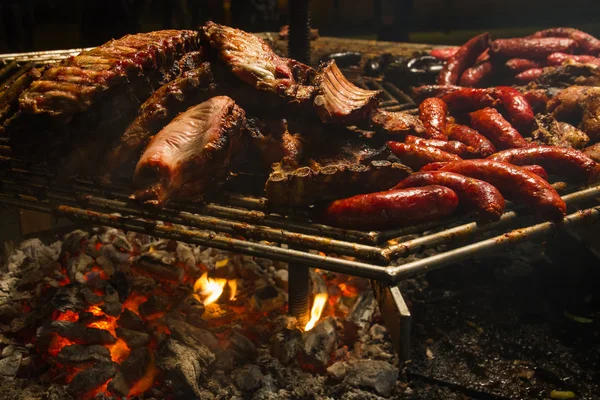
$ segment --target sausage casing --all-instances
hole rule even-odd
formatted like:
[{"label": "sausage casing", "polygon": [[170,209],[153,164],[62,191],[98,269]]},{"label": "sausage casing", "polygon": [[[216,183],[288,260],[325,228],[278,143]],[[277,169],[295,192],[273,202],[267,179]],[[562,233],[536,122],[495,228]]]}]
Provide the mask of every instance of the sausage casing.
[{"label": "sausage casing", "polygon": [[333,225],[353,229],[380,229],[393,228],[440,219],[453,213],[458,205],[458,198],[455,192],[448,188],[442,186],[432,185],[423,187],[404,189],[395,189],[387,191],[360,195],[344,199],[334,201],[328,205],[325,211],[325,219]]},{"label": "sausage casing", "polygon": [[493,66],[492,61],[486,60],[471,67],[465,70],[462,74],[459,82],[461,86],[470,87],[485,87],[493,73]]},{"label": "sausage casing", "polygon": [[492,142],[475,130],[465,125],[453,124],[448,124],[446,127],[446,132],[449,138],[449,139],[461,142],[474,149],[479,156],[485,158],[495,153],[496,149]]},{"label": "sausage casing", "polygon": [[439,185],[447,187],[453,190],[458,197],[460,208],[467,210],[474,209],[484,221],[497,221],[501,216],[504,210],[505,202],[503,197],[499,191],[492,185],[484,181],[464,176],[456,173],[443,171],[434,171],[432,172],[418,172],[411,175],[399,183],[394,189],[399,189],[431,185]]},{"label": "sausage casing", "polygon": [[589,34],[573,28],[563,27],[557,27],[539,31],[529,37],[566,37],[574,40],[577,42],[579,47],[582,52],[595,55],[600,54],[600,40]]},{"label": "sausage casing", "polygon": [[430,139],[426,139],[411,135],[407,135],[403,143],[414,144],[419,146],[430,147],[434,147],[452,154],[455,154],[462,158],[467,158],[475,156],[477,154],[477,150],[459,141],[453,140],[449,141]]},{"label": "sausage casing", "polygon": [[597,181],[599,177],[600,165],[579,150],[565,147],[553,146],[536,146],[524,148],[504,150],[493,155],[487,159],[498,161],[505,162],[517,165],[528,165],[535,164],[539,165],[552,174],[572,180],[589,183]]},{"label": "sausage casing", "polygon": [[541,77],[543,73],[543,69],[541,68],[533,68],[521,72],[517,74],[514,78],[517,83],[525,84],[536,80]]},{"label": "sausage casing", "polygon": [[521,38],[497,39],[491,42],[490,49],[491,53],[497,56],[508,58],[523,58],[544,59],[550,54],[557,52],[561,52],[570,53],[577,49],[578,45],[576,41],[568,38],[553,38],[545,37],[543,38]]},{"label": "sausage casing", "polygon": [[460,47],[456,46],[451,46],[453,47],[439,48],[433,49],[430,51],[430,55],[439,59],[445,61],[449,59],[456,54]]},{"label": "sausage casing", "polygon": [[551,219],[561,219],[566,213],[566,205],[553,187],[546,181],[533,173],[511,164],[487,159],[485,160],[466,160],[447,164],[440,170],[458,173],[467,176],[485,181],[493,185],[507,198],[530,207],[534,212]]},{"label": "sausage casing", "polygon": [[567,61],[572,61],[577,63],[590,64],[600,66],[600,59],[594,56],[588,55],[577,55],[562,53],[551,53],[547,58],[548,64],[554,66],[561,65]]},{"label": "sausage casing", "polygon": [[498,86],[495,91],[502,104],[509,116],[511,122],[518,131],[524,134],[531,132],[532,127],[534,120],[534,114],[532,108],[523,95],[517,90],[511,87],[505,86]]},{"label": "sausage casing", "polygon": [[460,77],[465,70],[474,64],[477,59],[489,46],[490,37],[489,33],[483,33],[472,38],[460,47],[454,55],[449,58],[442,70],[438,75],[437,84],[442,85],[454,85],[458,83]]},{"label": "sausage casing", "polygon": [[419,105],[419,117],[424,126],[427,137],[433,139],[446,140],[447,138],[444,132],[445,129],[446,119],[448,115],[448,108],[445,102],[439,98],[433,97],[425,100]]},{"label": "sausage casing", "polygon": [[498,149],[516,148],[528,146],[528,143],[510,123],[504,119],[500,113],[496,109],[490,108],[486,108],[469,114],[472,127],[488,138],[494,145]]},{"label": "sausage casing", "polygon": [[437,148],[421,146],[417,145],[390,141],[386,144],[391,150],[393,154],[401,160],[403,164],[407,165],[414,170],[417,170],[426,165],[433,162],[444,161],[458,161],[462,159],[458,156],[444,151]]},{"label": "sausage casing", "polygon": [[513,58],[506,61],[505,65],[508,69],[514,73],[518,73],[527,70],[535,68],[539,68],[543,67],[543,62],[536,60],[529,59],[525,58]]},{"label": "sausage casing", "polygon": [[496,105],[500,102],[494,95],[494,90],[479,88],[464,88],[444,95],[442,98],[452,112],[465,112],[472,111],[488,107],[492,107]]}]

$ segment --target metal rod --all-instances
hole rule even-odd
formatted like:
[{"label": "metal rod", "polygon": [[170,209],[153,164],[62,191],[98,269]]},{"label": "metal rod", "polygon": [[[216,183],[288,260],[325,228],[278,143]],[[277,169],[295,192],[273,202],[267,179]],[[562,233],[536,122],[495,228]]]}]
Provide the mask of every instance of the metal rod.
[{"label": "metal rod", "polygon": [[304,265],[294,263],[290,263],[288,266],[289,279],[288,302],[288,307],[289,313],[297,319],[299,326],[304,327],[307,323],[309,319],[309,284],[310,276],[308,267]]},{"label": "metal rod", "polygon": [[289,0],[289,28],[288,51],[289,57],[306,64],[310,64],[310,21],[309,0]]},{"label": "metal rod", "polygon": [[570,229],[586,222],[596,222],[600,217],[600,205],[592,208],[575,212],[566,216],[561,222],[544,222],[528,227],[517,229],[510,232],[499,235],[495,237],[419,260],[409,263],[393,267],[389,267],[386,269],[392,282],[398,282],[442,267],[447,265],[461,261],[478,254],[494,251],[522,242],[539,238],[550,234],[560,229]]}]

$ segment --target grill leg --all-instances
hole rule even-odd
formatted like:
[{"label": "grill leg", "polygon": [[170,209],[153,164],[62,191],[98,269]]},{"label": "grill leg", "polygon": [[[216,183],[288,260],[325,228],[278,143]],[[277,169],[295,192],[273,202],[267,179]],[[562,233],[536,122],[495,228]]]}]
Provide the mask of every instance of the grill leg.
[{"label": "grill leg", "polygon": [[289,28],[288,51],[289,57],[306,64],[310,64],[310,23],[309,0],[289,0]]},{"label": "grill leg", "polygon": [[405,362],[409,359],[410,343],[410,334],[412,319],[410,312],[397,286],[388,286],[373,280],[371,280],[373,291],[387,329],[390,334],[393,345],[401,362]]},{"label": "grill leg", "polygon": [[288,309],[290,314],[298,319],[299,326],[304,327],[308,321],[309,317],[309,268],[303,265],[293,264],[288,265],[289,280]]}]

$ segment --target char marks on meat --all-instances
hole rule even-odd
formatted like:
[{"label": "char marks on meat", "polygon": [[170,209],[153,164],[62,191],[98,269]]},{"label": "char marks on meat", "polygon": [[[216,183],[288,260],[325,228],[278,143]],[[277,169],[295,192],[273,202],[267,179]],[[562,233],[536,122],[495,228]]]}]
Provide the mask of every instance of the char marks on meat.
[{"label": "char marks on meat", "polygon": [[366,118],[373,109],[377,107],[380,90],[375,91],[362,89],[349,82],[343,75],[333,60],[320,68],[315,80],[318,87],[318,94],[314,101],[314,107],[317,113],[323,122],[344,125],[348,125],[356,123]]},{"label": "char marks on meat", "polygon": [[400,134],[404,135],[409,134],[413,134],[417,136],[424,136],[425,132],[425,128],[421,120],[416,116],[410,114],[399,112],[393,112],[376,109],[371,114],[371,125],[387,134]]},{"label": "char marks on meat", "polygon": [[193,200],[201,198],[208,189],[214,189],[224,180],[232,158],[241,149],[242,133],[246,113],[230,98],[225,96],[218,96],[192,107],[178,116],[154,137],[144,152],[137,165],[134,176],[134,184],[138,189],[132,197],[160,207],[170,200]]},{"label": "char marks on meat", "polygon": [[144,146],[148,143],[149,139],[180,112],[192,105],[206,100],[213,95],[216,87],[209,62],[205,62],[198,68],[185,72],[178,78],[164,85],[154,92],[151,97],[142,104],[135,119],[129,126],[116,144],[107,155],[104,165],[106,174],[110,175],[113,171],[117,171],[119,167],[131,161],[136,161]]},{"label": "char marks on meat", "polygon": [[280,57],[273,52],[269,45],[255,35],[233,28],[211,22],[207,22],[202,29],[202,33],[206,42],[217,54],[219,59],[235,76],[259,90],[274,93],[280,96],[290,103],[308,103],[314,98],[315,88],[312,84],[315,72],[313,68],[292,59]]}]

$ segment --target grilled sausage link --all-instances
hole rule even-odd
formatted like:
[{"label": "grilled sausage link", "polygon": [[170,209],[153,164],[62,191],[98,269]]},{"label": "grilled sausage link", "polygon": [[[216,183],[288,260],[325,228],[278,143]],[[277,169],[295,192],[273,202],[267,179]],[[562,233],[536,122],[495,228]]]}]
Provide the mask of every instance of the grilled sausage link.
[{"label": "grilled sausage link", "polygon": [[513,58],[505,61],[505,66],[511,71],[516,74],[517,73],[536,68],[540,68],[544,66],[543,62],[526,58]]},{"label": "grilled sausage link", "polygon": [[454,85],[458,83],[460,77],[465,70],[474,64],[477,59],[485,50],[489,48],[490,37],[489,33],[483,33],[472,38],[459,48],[455,54],[449,58],[442,70],[439,74],[437,80],[437,85]]},{"label": "grilled sausage link", "polygon": [[572,61],[577,63],[592,64],[600,67],[600,59],[594,56],[586,55],[577,55],[562,53],[551,53],[547,58],[548,64],[554,66],[561,65],[567,61]]},{"label": "grilled sausage link", "polygon": [[541,77],[543,73],[543,69],[541,68],[533,68],[521,72],[517,74],[514,78],[517,83],[525,84],[536,80]]},{"label": "grilled sausage link", "polygon": [[442,98],[452,112],[465,112],[472,111],[488,107],[496,106],[500,102],[494,95],[494,90],[479,88],[462,88],[462,89],[451,92],[443,96]]},{"label": "grilled sausage link", "polygon": [[474,112],[470,114],[471,126],[489,139],[493,143],[496,148],[501,149],[525,147],[529,144],[510,123],[504,119],[500,113],[495,108],[486,108]]},{"label": "grilled sausage link", "polygon": [[392,189],[400,189],[431,185],[440,185],[452,189],[458,197],[460,207],[466,210],[474,209],[483,221],[497,221],[501,216],[504,210],[505,202],[503,197],[499,191],[492,185],[486,182],[451,172],[439,171],[432,172],[418,172],[411,175],[397,185]]},{"label": "grilled sausage link", "polygon": [[452,46],[454,47],[439,48],[433,49],[430,51],[430,55],[439,59],[445,61],[449,59],[456,54],[460,47],[456,46]]},{"label": "grilled sausage link", "polygon": [[325,211],[325,219],[331,224],[345,228],[366,230],[373,229],[397,228],[402,226],[426,222],[446,217],[454,212],[458,205],[458,198],[455,192],[448,188],[441,186],[432,185],[418,188],[400,189],[395,189],[387,191],[361,195],[334,201],[328,205]]},{"label": "grilled sausage link", "polygon": [[[547,181],[548,179],[548,175],[544,168],[539,165],[524,165],[519,167],[533,173],[538,176]],[[423,172],[439,171],[445,166],[449,164],[449,162],[436,162],[425,165],[419,170]]]},{"label": "grilled sausage link", "polygon": [[538,164],[552,174],[572,180],[589,183],[596,182],[600,177],[600,165],[594,161],[582,152],[571,148],[552,146],[537,146],[524,148],[506,150],[496,153],[487,159],[504,162],[517,165],[525,165]]},{"label": "grilled sausage link", "polygon": [[491,61],[487,60],[478,64],[465,70],[461,76],[459,81],[461,86],[470,87],[485,87],[493,73],[493,65]]},{"label": "grilled sausage link", "polygon": [[497,86],[495,92],[509,116],[511,122],[516,129],[523,134],[530,133],[531,131],[534,120],[534,114],[530,105],[522,94],[517,90],[511,87],[505,86]]},{"label": "grilled sausage link", "polygon": [[557,52],[561,52],[570,53],[577,49],[578,45],[576,41],[568,38],[511,38],[509,39],[497,39],[491,42],[490,49],[491,53],[497,56],[508,58],[523,58],[544,59],[550,54]]},{"label": "grilled sausage link", "polygon": [[469,148],[473,148],[478,156],[484,158],[496,153],[496,148],[487,138],[468,126],[456,124],[448,124],[446,127],[446,132],[449,138],[449,139],[461,142],[468,146]]},{"label": "grilled sausage link", "polygon": [[504,197],[525,205],[541,216],[551,219],[561,219],[566,213],[566,205],[554,188],[546,181],[538,176],[517,166],[503,162],[487,160],[466,160],[447,164],[441,170],[460,174],[485,181],[493,185],[502,193]]},{"label": "grilled sausage link", "polygon": [[536,32],[529,37],[535,38],[542,37],[564,37],[572,39],[576,41],[581,51],[585,53],[597,55],[600,54],[600,40],[589,34],[573,28],[562,27],[552,28]]},{"label": "grilled sausage link", "polygon": [[457,155],[462,158],[466,158],[473,157],[477,155],[477,150],[459,141],[453,140],[449,141],[430,139],[425,139],[417,136],[407,135],[405,139],[404,138],[404,143],[410,144],[414,144],[420,146],[437,148],[446,152]]},{"label": "grilled sausage link", "polygon": [[393,154],[399,158],[406,165],[415,170],[417,170],[426,165],[433,162],[444,161],[458,161],[462,159],[458,156],[436,148],[417,145],[390,141],[386,144],[391,150]]},{"label": "grilled sausage link", "polygon": [[441,99],[434,97],[424,100],[419,106],[419,118],[423,123],[427,137],[431,139],[447,140],[447,136],[445,135],[444,130],[448,113],[448,108],[445,102]]}]

